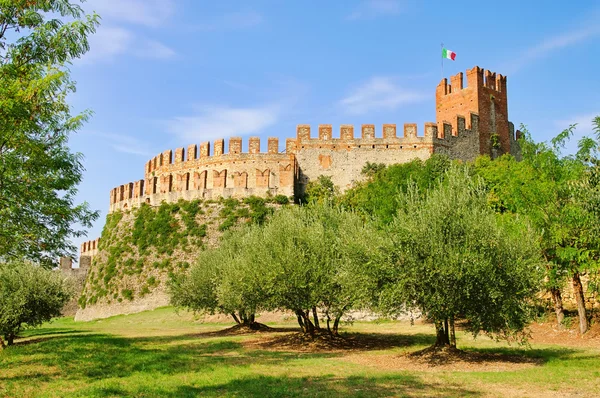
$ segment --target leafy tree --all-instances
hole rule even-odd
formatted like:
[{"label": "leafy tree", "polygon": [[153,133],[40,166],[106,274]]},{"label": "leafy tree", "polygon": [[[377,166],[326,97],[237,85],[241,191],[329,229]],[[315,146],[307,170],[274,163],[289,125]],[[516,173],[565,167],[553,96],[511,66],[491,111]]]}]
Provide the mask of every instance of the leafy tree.
[{"label": "leafy tree", "polygon": [[170,285],[173,304],[211,313],[218,312],[232,315],[236,322],[253,325],[256,312],[263,310],[282,309],[294,312],[303,331],[312,335],[321,328],[318,311],[322,311],[327,321],[327,331],[337,335],[340,320],[343,314],[350,309],[370,303],[376,290],[376,277],[371,274],[372,266],[380,255],[381,235],[358,215],[325,205],[313,206],[284,208],[275,213],[265,224],[248,226],[232,231],[224,236],[219,247],[201,253],[197,264],[193,266],[189,275],[176,277]]},{"label": "leafy tree", "polygon": [[200,312],[230,314],[238,324],[253,326],[256,312],[264,308],[266,298],[262,288],[263,275],[260,259],[261,254],[260,227],[256,226],[248,226],[241,229],[232,231],[224,236],[220,246],[200,253],[197,262],[191,269],[189,275],[174,276],[169,284],[172,304],[177,306],[190,308]]},{"label": "leafy tree", "polygon": [[[380,256],[381,236],[371,225],[355,214],[326,205],[314,205],[285,209],[277,212],[264,229],[262,241],[267,249],[263,257],[263,269],[267,277],[266,281],[269,294],[271,307],[293,311],[296,315],[299,323],[304,332],[312,335],[321,328],[319,322],[318,309],[322,309],[327,319],[327,330],[336,335],[340,319],[347,310],[363,305],[368,302],[376,289],[376,279],[370,272]],[[332,329],[330,326],[330,320],[334,321]]]},{"label": "leafy tree", "polygon": [[437,332],[436,346],[456,346],[454,324],[457,319],[465,319],[467,329],[475,335],[482,332],[508,338],[518,336],[528,322],[531,301],[539,286],[539,253],[533,232],[512,216],[498,217],[487,203],[487,193],[480,181],[469,176],[465,168],[454,165],[448,172],[444,181],[425,195],[413,184],[406,193],[399,194],[400,211],[386,230],[392,242],[389,248],[389,261],[382,266],[382,289],[377,306],[386,313],[396,313],[403,310],[405,306],[414,307],[434,321]]},{"label": "leafy tree", "polygon": [[13,262],[11,263],[0,263],[0,346],[4,347],[5,344],[12,345],[19,332],[25,328],[37,327],[43,323],[49,321],[54,317],[60,316],[62,308],[71,297],[73,288],[63,277],[60,273],[44,269],[40,267],[27,262]]},{"label": "leafy tree", "polygon": [[60,256],[74,253],[75,247],[67,240],[71,236],[80,237],[85,233],[72,226],[78,223],[85,229],[99,214],[90,210],[87,203],[75,205],[76,187],[82,179],[82,154],[70,152],[67,145],[69,134],[78,130],[91,114],[87,112],[73,116],[67,100],[68,94],[75,91],[75,83],[71,80],[67,66],[72,60],[81,56],[88,50],[87,37],[94,32],[98,22],[98,15],[85,15],[79,6],[66,0],[1,0],[0,5],[0,226],[0,258],[23,257],[48,263]]},{"label": "leafy tree", "polygon": [[490,189],[490,202],[497,212],[520,214],[528,218],[539,234],[542,253],[546,264],[546,286],[553,298],[558,324],[564,319],[561,290],[567,278],[571,279],[577,303],[581,333],[586,333],[588,325],[581,275],[598,269],[600,241],[600,209],[597,202],[599,185],[594,175],[597,165],[598,140],[585,137],[579,142],[579,150],[575,155],[561,156],[561,150],[574,131],[574,124],[552,140],[551,145],[533,142],[527,130],[523,128],[524,137],[521,141],[523,160],[519,162],[507,155],[492,161],[488,158],[479,158],[476,163],[476,172],[484,178]]},{"label": "leafy tree", "polygon": [[444,175],[445,171],[450,167],[451,161],[447,156],[435,154],[425,162],[417,159],[407,163],[394,165],[383,168],[377,165],[369,164],[362,171],[371,177],[348,191],[340,198],[341,205],[366,212],[384,225],[391,222],[399,209],[398,194],[405,192],[412,183],[416,184],[424,194],[428,188],[436,185]]}]

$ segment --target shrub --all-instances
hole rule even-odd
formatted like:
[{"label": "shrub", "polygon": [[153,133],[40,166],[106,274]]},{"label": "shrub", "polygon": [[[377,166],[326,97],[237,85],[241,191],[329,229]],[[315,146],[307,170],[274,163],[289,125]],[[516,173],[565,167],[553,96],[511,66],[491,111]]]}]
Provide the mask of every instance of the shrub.
[{"label": "shrub", "polygon": [[273,202],[277,204],[284,205],[290,204],[289,203],[289,199],[287,196],[283,195],[279,194],[281,195],[277,195],[273,198]]},{"label": "shrub", "polygon": [[[44,322],[50,321],[54,317],[59,316],[64,305],[72,296],[73,288],[60,274],[26,262],[12,262],[10,263],[0,263],[0,334],[6,341],[7,345],[12,345],[15,338],[22,329],[40,326]],[[0,345],[5,346],[3,341],[0,337]]]}]

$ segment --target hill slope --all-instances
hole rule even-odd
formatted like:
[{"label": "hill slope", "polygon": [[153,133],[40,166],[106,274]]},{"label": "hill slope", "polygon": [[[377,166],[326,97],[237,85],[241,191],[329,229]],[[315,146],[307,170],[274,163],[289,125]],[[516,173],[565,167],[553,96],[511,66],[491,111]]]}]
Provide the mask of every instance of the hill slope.
[{"label": "hill slope", "polygon": [[278,206],[287,202],[287,197],[275,197],[269,204],[262,198],[250,197],[241,202],[235,199],[227,199],[216,201],[180,201],[172,204],[164,203],[154,208],[147,205],[128,211],[109,214],[101,236],[98,255],[94,257],[79,302],[80,307],[75,317],[77,321],[85,321],[117,315],[133,313],[152,309],[170,304],[165,285],[171,274],[184,272],[195,260],[200,250],[216,245],[224,231],[240,223],[246,222],[261,223]]}]

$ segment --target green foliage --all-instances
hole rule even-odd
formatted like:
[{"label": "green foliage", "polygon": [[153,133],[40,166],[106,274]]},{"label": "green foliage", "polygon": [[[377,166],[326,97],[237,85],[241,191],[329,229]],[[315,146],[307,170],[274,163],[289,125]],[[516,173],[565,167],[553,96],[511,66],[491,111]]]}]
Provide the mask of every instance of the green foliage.
[{"label": "green foliage", "polygon": [[90,111],[73,116],[67,98],[75,89],[75,83],[70,77],[67,65],[88,51],[88,36],[95,32],[99,19],[97,15],[85,15],[80,7],[65,0],[30,1],[18,0],[3,0],[0,5],[0,165],[0,258],[28,258],[49,266],[62,255],[74,255],[76,249],[70,241],[71,237],[85,236],[85,231],[98,216],[98,212],[90,210],[87,203],[75,204],[77,188],[83,177],[82,154],[71,152],[67,145],[70,134],[76,132],[90,116]]},{"label": "green foliage", "polygon": [[133,291],[129,289],[124,289],[121,291],[121,295],[126,299],[130,301],[132,301],[134,297]]},{"label": "green foliage", "polygon": [[[69,285],[59,273],[44,269],[28,262],[21,261],[8,263],[0,263],[0,337],[5,338],[7,345],[12,345],[15,337],[25,328],[37,327],[55,317],[59,316],[63,307],[73,294],[73,287]],[[0,339],[0,348],[6,344]]]},{"label": "green foliage", "polygon": [[365,165],[361,171],[361,174],[365,175],[368,177],[372,177],[378,173],[386,168],[386,165],[382,163],[372,163],[367,161]]},{"label": "green foliage", "polygon": [[419,192],[425,195],[428,189],[436,186],[443,178],[451,163],[447,156],[433,154],[433,156],[424,162],[420,160],[414,160],[408,163],[393,165],[386,168],[377,167],[377,172],[368,180],[347,191],[339,200],[343,206],[365,212],[383,224],[387,224],[391,222],[400,208],[398,193],[405,193],[411,184],[415,184],[419,188]]},{"label": "green foliage", "polygon": [[[310,207],[284,208],[277,212],[263,224],[252,224],[225,234],[219,247],[201,253],[198,262],[191,269],[189,276],[182,275],[174,277],[170,284],[171,295],[173,304],[201,311],[239,314],[242,320],[252,319],[252,315],[260,310],[280,308],[295,311],[305,319],[304,324],[312,324],[308,317],[309,311],[314,307],[324,308],[326,314],[338,320],[346,310],[370,302],[376,289],[375,280],[370,272],[371,264],[380,258],[381,235],[359,216],[323,205],[315,205]],[[264,205],[263,201],[253,198],[246,201],[250,206],[257,208]]]},{"label": "green foliage", "polygon": [[281,205],[285,205],[289,204],[290,201],[288,197],[284,195],[280,194],[272,198],[272,202]]},{"label": "green foliage", "polygon": [[318,204],[333,203],[335,198],[339,193],[339,189],[334,184],[330,176],[321,175],[315,180],[309,181],[303,195],[300,199],[300,203],[305,204]]},{"label": "green foliage", "polygon": [[143,204],[137,209],[132,234],[134,244],[138,247],[141,252],[145,252],[150,247],[154,247],[159,254],[171,252],[179,244],[180,232],[179,222],[173,215],[179,211],[179,205],[163,202],[158,209],[152,209],[149,205]]},{"label": "green foliage", "polygon": [[381,273],[384,283],[378,306],[387,313],[401,312],[404,306],[415,307],[435,322],[440,338],[440,328],[443,338],[437,342],[449,344],[447,323],[462,318],[467,321],[466,328],[476,336],[480,331],[502,337],[524,337],[520,333],[530,321],[532,301],[541,284],[541,261],[535,233],[517,218],[510,216],[498,217],[487,203],[487,193],[479,179],[470,177],[464,167],[454,166],[448,172],[443,182],[423,196],[416,185],[410,186],[407,192],[399,195],[400,211],[386,230],[391,240],[389,259],[382,268]]},{"label": "green foliage", "polygon": [[521,142],[523,160],[518,162],[510,156],[504,156],[493,161],[485,157],[477,159],[475,171],[484,178],[490,190],[489,202],[497,212],[519,214],[528,218],[537,231],[541,239],[541,248],[547,263],[548,287],[561,287],[566,277],[578,272],[587,272],[597,268],[600,246],[600,235],[598,228],[600,221],[600,209],[598,195],[600,185],[594,178],[594,168],[590,164],[590,147],[585,147],[585,152],[572,156],[561,157],[560,150],[572,134],[575,126],[571,126],[552,140],[552,147],[542,143],[534,143],[526,129],[522,127],[525,136]]},{"label": "green foliage", "polygon": [[273,209],[267,206],[265,199],[255,196],[244,198],[243,203],[249,207],[240,206],[239,200],[231,199],[227,199],[222,202],[226,206],[221,210],[220,215],[224,220],[219,227],[219,231],[226,231],[237,224],[240,219],[243,218],[248,219],[248,223],[253,224],[261,224],[273,213]]}]

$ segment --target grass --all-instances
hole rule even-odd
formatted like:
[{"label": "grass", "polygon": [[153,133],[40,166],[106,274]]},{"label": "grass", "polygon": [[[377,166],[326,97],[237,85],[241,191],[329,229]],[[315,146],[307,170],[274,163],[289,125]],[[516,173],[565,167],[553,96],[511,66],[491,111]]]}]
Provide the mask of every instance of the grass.
[{"label": "grass", "polygon": [[[382,336],[395,344],[369,350],[314,352],[257,348],[250,341],[273,338],[273,334],[225,336],[209,333],[224,328],[231,324],[200,323],[187,313],[178,313],[170,308],[77,324],[70,318],[59,319],[36,330],[28,331],[16,346],[0,352],[0,396],[15,397],[217,397],[226,396],[249,397],[296,397],[465,396],[545,396],[550,394],[589,396],[600,395],[600,348],[573,348],[548,345],[534,345],[530,348],[516,348],[484,338],[474,340],[459,334],[459,346],[467,351],[498,355],[503,354],[537,360],[535,365],[499,370],[462,364],[439,369],[404,366],[407,360],[403,353],[418,350],[432,343],[434,338],[429,325],[411,325],[403,322],[357,323],[344,326],[344,331],[354,336]],[[269,325],[291,327],[293,323]]]}]

